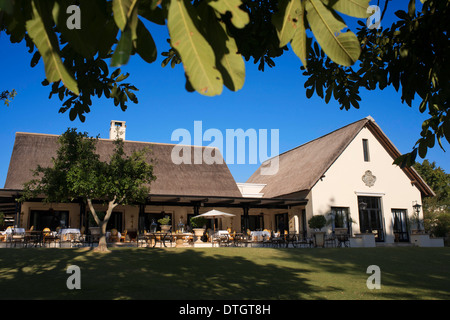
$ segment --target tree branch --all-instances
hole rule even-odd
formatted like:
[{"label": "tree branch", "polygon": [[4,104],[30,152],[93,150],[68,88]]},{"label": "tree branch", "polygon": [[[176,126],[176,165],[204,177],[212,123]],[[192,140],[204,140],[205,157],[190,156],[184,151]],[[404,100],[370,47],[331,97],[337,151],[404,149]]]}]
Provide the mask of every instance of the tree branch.
[{"label": "tree branch", "polygon": [[379,20],[383,20],[383,18],[386,12],[388,5],[388,4],[390,1],[391,0],[386,0],[385,3],[385,5],[381,15],[381,19]]},{"label": "tree branch", "polygon": [[100,226],[101,221],[100,220],[97,215],[95,210],[92,204],[91,198],[90,200],[88,197],[87,201],[89,208],[93,216],[96,223]]}]

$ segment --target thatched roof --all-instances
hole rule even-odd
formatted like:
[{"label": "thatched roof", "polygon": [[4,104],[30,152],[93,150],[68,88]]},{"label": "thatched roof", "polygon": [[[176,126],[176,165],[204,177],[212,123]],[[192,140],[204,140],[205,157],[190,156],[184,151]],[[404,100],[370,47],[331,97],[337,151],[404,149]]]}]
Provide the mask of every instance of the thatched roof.
[{"label": "thatched roof", "polygon": [[[233,177],[224,161],[220,164],[206,164],[203,160],[201,164],[194,164],[193,160],[188,164],[174,164],[171,157],[174,144],[149,143],[144,142],[124,141],[124,150],[128,154],[146,147],[150,149],[148,160],[155,159],[154,173],[157,178],[151,185],[150,195],[203,196],[242,197]],[[51,159],[56,156],[56,151],[59,147],[57,135],[25,133],[16,133],[15,141],[5,184],[5,189],[22,189],[24,183],[32,179],[32,171],[39,165],[47,167],[52,165]],[[113,140],[99,139],[97,146],[97,151],[102,161],[107,161],[114,150]],[[194,148],[200,148],[204,149],[209,147],[191,147],[192,160],[194,156]],[[216,148],[214,152],[219,152]]]},{"label": "thatched roof", "polygon": [[[279,155],[279,165],[278,172],[273,175],[261,175],[261,168],[264,164],[248,179],[247,183],[259,183],[267,185],[260,191],[265,195],[262,197],[277,197],[297,194],[299,193],[305,195],[318,181],[342,153],[361,130],[366,127],[371,131],[384,147],[394,160],[401,154],[387,137],[381,130],[374,120],[369,116],[307,143],[283,153]],[[413,168],[405,168],[404,171],[411,180],[425,196],[430,196],[435,195],[431,189],[418,174]]]}]

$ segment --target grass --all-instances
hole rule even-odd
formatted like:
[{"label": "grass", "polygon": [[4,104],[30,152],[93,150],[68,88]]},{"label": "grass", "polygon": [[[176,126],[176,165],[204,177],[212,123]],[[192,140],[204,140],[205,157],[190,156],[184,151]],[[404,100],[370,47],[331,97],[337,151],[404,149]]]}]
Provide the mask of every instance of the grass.
[{"label": "grass", "polygon": [[[242,300],[331,299],[357,300],[362,299],[450,299],[450,248],[409,248],[359,248],[300,249],[244,248],[112,248],[109,254],[99,254],[87,249],[64,249],[32,248],[0,249],[0,289],[0,299],[156,299],[199,300],[222,299]],[[366,272],[368,265],[378,265],[381,270],[381,290],[369,290],[365,284],[369,276]],[[65,283],[70,275],[66,271],[69,265],[78,265],[81,271],[81,290],[68,290]]]}]

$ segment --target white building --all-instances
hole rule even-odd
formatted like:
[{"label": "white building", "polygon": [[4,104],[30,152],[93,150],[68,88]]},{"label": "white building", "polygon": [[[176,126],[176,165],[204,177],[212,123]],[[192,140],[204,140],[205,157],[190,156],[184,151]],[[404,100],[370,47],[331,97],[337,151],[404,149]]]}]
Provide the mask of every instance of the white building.
[{"label": "white building", "polygon": [[308,231],[307,221],[314,215],[324,215],[330,218],[334,216],[336,221],[329,226],[330,232],[336,227],[346,228],[354,235],[358,233],[374,233],[376,242],[392,243],[396,241],[410,241],[408,220],[415,212],[414,205],[421,204],[422,197],[435,196],[431,189],[413,168],[401,168],[392,163],[400,153],[371,117],[367,117],[305,144],[279,155],[279,169],[276,175],[261,175],[258,169],[247,182],[263,186],[259,192],[263,194],[262,198],[282,198],[303,197],[308,200],[306,206],[290,209],[289,216],[290,226],[305,232]]},{"label": "white building", "polygon": [[[257,229],[286,230],[300,234],[304,237],[312,234],[307,222],[313,215],[324,215],[335,220],[326,229],[332,234],[335,228],[345,228],[358,244],[359,234],[371,234],[378,243],[390,244],[395,242],[412,241],[408,220],[415,213],[414,204],[421,205],[423,197],[435,196],[431,189],[413,168],[400,168],[392,163],[401,154],[370,116],[279,155],[279,171],[272,175],[261,175],[261,167],[244,184],[235,182],[226,164],[174,164],[171,158],[171,151],[175,145],[125,141],[125,121],[111,121],[110,139],[99,139],[97,150],[103,160],[113,151],[112,140],[119,136],[124,142],[125,151],[129,152],[144,147],[152,148],[152,158],[156,159],[154,170],[157,180],[152,183],[147,203],[134,206],[118,206],[111,220],[111,227],[138,234],[148,229],[152,220],[170,214],[173,230],[181,222],[188,224],[191,216],[216,208],[237,215],[218,222],[218,227],[224,229],[229,228],[238,232]],[[31,170],[38,165],[48,166],[58,147],[56,135],[17,133],[5,186],[0,192],[0,203],[5,213],[13,215],[17,227],[41,229],[46,227],[56,215],[61,227],[70,226],[88,230],[90,224],[85,204],[80,202],[45,204],[38,199],[20,204],[14,200],[20,196],[23,184],[32,178]],[[99,211],[102,204],[97,204]]]}]

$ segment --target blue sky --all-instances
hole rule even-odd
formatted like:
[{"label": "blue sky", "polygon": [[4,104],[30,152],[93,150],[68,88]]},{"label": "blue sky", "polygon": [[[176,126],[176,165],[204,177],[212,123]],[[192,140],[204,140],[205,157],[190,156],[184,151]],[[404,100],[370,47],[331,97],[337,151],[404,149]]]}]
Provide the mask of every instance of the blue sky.
[{"label": "blue sky", "polygon": [[[95,99],[85,122],[70,121],[68,114],[57,113],[62,103],[55,97],[49,100],[49,87],[43,87],[41,83],[45,76],[42,59],[34,69],[29,66],[31,57],[24,44],[11,44],[4,33],[0,34],[0,60],[2,64],[2,76],[0,80],[0,90],[14,89],[19,93],[9,106],[0,105],[0,116],[3,120],[0,127],[0,187],[4,186],[16,132],[29,132],[53,134],[60,134],[70,127],[75,127],[94,136],[98,134],[103,138],[108,138],[110,120],[123,120],[127,122],[127,140],[171,143],[172,132],[180,127],[193,133],[195,121],[202,121],[204,131],[211,128],[219,129],[225,137],[225,129],[279,129],[279,152],[286,151],[369,115],[373,117],[385,133],[402,153],[409,152],[419,137],[422,122],[428,117],[419,112],[417,107],[411,108],[401,103],[400,94],[390,87],[382,91],[363,92],[359,110],[342,111],[333,99],[327,104],[320,98],[314,96],[307,100],[303,84],[306,80],[300,69],[301,61],[290,51],[275,60],[276,66],[260,73],[252,61],[247,62],[245,86],[239,92],[231,92],[225,88],[221,96],[206,97],[196,93],[189,93],[184,89],[185,81],[182,66],[161,68],[163,58],[160,53],[167,50],[165,27],[150,25],[150,29],[158,47],[158,60],[152,64],[145,63],[136,54],[122,70],[131,73],[127,80],[139,88],[137,104],[129,103],[127,111],[123,112],[107,99]],[[450,145],[444,142],[445,153],[437,146],[428,152],[427,159],[434,161],[446,171],[450,172]],[[232,164],[228,166],[237,182],[245,182],[259,165]],[[389,8],[383,23],[390,26],[395,10],[407,8],[408,0],[396,0]],[[345,21],[353,28],[356,19],[344,17]]]}]

